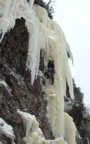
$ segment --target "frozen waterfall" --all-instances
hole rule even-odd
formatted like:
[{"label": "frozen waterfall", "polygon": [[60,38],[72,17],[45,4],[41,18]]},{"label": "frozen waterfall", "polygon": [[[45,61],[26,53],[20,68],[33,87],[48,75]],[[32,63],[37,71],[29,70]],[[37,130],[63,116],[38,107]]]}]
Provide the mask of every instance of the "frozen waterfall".
[{"label": "frozen waterfall", "polygon": [[[66,81],[69,87],[69,92],[72,99],[74,98],[73,90],[73,86],[71,74],[68,62],[68,60],[67,51],[73,62],[73,57],[69,47],[65,39],[64,33],[63,32],[59,25],[53,20],[49,18],[46,10],[38,5],[34,5],[34,0],[29,0],[29,2],[26,1],[28,0],[0,0],[0,42],[1,42],[6,32],[7,32],[15,26],[15,20],[23,17],[25,20],[25,24],[27,28],[29,35],[29,41],[27,58],[26,65],[26,69],[29,69],[31,72],[31,83],[32,85],[36,77],[37,79],[39,69],[40,57],[40,50],[42,49],[44,54],[44,58],[45,66],[47,65],[48,61],[48,57],[52,57],[54,61],[55,65],[55,73],[54,80],[55,78],[54,85],[50,84],[49,80],[46,80],[46,84],[45,91],[46,92],[48,105],[47,106],[47,115],[49,123],[50,123],[53,134],[55,136],[55,140],[51,141],[47,141],[43,136],[42,132],[39,128],[39,125],[34,116],[32,117],[31,115],[18,111],[18,112],[24,120],[26,124],[26,139],[25,137],[26,144],[75,144],[75,127],[74,123],[72,119],[69,115],[64,113],[64,97],[66,94]],[[70,124],[68,127],[68,123]]]}]

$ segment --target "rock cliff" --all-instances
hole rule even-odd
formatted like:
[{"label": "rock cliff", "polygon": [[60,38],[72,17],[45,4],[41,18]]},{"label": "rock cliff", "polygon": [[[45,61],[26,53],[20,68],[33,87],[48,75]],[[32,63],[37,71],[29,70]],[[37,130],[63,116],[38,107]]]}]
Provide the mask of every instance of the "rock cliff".
[{"label": "rock cliff", "polygon": [[[22,20],[17,20],[14,29],[7,33],[4,38],[2,42],[1,44],[0,42],[0,117],[2,117],[8,124],[12,125],[14,131],[16,144],[22,144],[24,143],[23,138],[25,135],[25,128],[22,121],[20,116],[16,113],[17,109],[19,109],[23,111],[28,112],[35,115],[46,138],[49,139],[53,139],[52,132],[51,134],[50,126],[46,117],[46,109],[47,101],[44,99],[46,98],[45,94],[42,89],[42,83],[45,84],[44,78],[42,77],[41,79],[38,75],[37,81],[36,79],[32,87],[31,85],[30,78],[30,71],[26,71],[26,61],[28,46],[28,33],[26,28],[24,19],[20,19]],[[9,138],[4,135],[0,135],[0,141],[4,144],[10,144],[11,142]],[[41,55],[40,70],[43,71],[44,67],[43,62],[43,58]]]}]

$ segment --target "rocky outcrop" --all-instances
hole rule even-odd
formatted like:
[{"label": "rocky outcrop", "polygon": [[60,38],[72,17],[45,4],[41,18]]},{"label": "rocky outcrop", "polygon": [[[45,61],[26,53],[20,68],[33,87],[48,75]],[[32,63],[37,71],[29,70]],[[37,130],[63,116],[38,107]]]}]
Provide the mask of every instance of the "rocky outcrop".
[{"label": "rocky outcrop", "polygon": [[[26,70],[26,61],[28,46],[28,33],[26,28],[24,19],[20,19],[22,20],[17,20],[16,23],[15,28],[6,34],[3,40],[0,44],[0,117],[4,119],[6,122],[12,126],[14,131],[16,144],[22,144],[24,143],[23,138],[25,135],[25,128],[23,124],[22,120],[18,114],[16,113],[17,109],[27,112],[28,112],[35,115],[46,138],[49,139],[53,139],[53,138],[48,121],[46,115],[46,107],[47,103],[45,94],[43,90],[42,89],[42,83],[45,83],[44,78],[38,77],[35,81],[33,86],[31,86],[30,79],[31,79],[30,75],[30,71]],[[11,142],[9,138],[4,135],[0,134],[0,141],[4,144],[10,144]],[[41,56],[40,68],[43,72],[44,67],[43,63],[43,59]]]}]

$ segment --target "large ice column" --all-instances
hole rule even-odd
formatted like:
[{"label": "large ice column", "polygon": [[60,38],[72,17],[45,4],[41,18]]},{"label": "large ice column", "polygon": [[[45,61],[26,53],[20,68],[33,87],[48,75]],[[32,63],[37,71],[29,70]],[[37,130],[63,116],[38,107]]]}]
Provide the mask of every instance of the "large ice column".
[{"label": "large ice column", "polygon": [[50,26],[49,29],[50,32],[48,36],[49,38],[49,42],[48,46],[44,51],[45,58],[46,64],[49,57],[50,57],[54,60],[55,68],[54,85],[51,85],[51,84],[47,79],[46,84],[46,93],[48,98],[47,99],[48,103],[47,110],[47,116],[51,125],[53,133],[55,137],[63,137],[65,136],[64,119],[64,97],[66,94],[66,82],[68,83],[71,97],[71,98],[75,97],[73,95],[73,88],[72,79],[68,63],[68,60],[65,39],[64,35],[60,27],[54,21],[50,21],[51,27],[51,32],[50,30]]},{"label": "large ice column", "polygon": [[39,124],[36,119],[35,116],[25,112],[23,112],[19,110],[17,110],[17,113],[21,116],[23,120],[25,125],[26,125],[26,135],[24,139],[26,143],[27,144],[67,144],[63,138],[58,138],[54,140],[47,140],[44,138],[43,133],[39,127]]},{"label": "large ice column", "polygon": [[[58,42],[59,38],[57,38],[57,31],[55,31],[55,29],[54,22],[48,18],[48,16],[45,10],[46,9],[41,8],[41,7],[36,5],[34,8],[38,19],[41,23],[45,27],[47,32],[48,42],[44,51],[44,56],[47,62],[49,56],[52,56],[54,60],[55,64],[55,87],[48,84],[50,83],[47,83],[46,86],[46,91],[48,103],[47,110],[48,113],[47,114],[48,119],[51,125],[52,130],[55,137],[60,137],[60,136],[64,137],[64,118],[63,113],[64,109],[63,102],[63,94],[65,86],[63,87],[62,80],[64,84],[64,81],[62,79],[63,75],[62,71],[63,67],[63,49],[59,47],[60,43]],[[62,49],[62,52],[59,51]],[[60,64],[59,62],[60,60]]]},{"label": "large ice column", "polygon": [[[47,81],[46,86],[46,93],[48,97],[48,104],[47,109],[49,122],[50,122],[52,126],[52,130],[55,137],[64,137],[64,117],[63,113],[64,111],[64,107],[63,103],[64,105],[63,99],[64,101],[63,97],[65,89],[65,83],[63,79],[63,71],[62,73],[63,66],[63,62],[62,57],[63,59],[62,53],[60,53],[61,55],[61,57],[59,57],[59,47],[56,48],[56,45],[53,45],[53,50],[51,47],[49,55],[51,56],[51,54],[54,60],[55,66],[55,78],[54,85],[51,85],[49,81]],[[51,104],[52,101],[52,106]],[[53,109],[54,111],[51,110]],[[53,124],[52,122],[53,120]],[[48,57],[47,58],[48,60]]]},{"label": "large ice column", "polygon": [[62,103],[60,97],[52,92],[50,94],[50,91],[48,91],[48,96],[47,100],[48,102],[47,111],[47,115],[50,125],[51,123],[51,128],[54,136],[56,137],[54,138],[63,137],[64,139],[64,123],[63,110],[63,106],[62,105],[63,101]]}]

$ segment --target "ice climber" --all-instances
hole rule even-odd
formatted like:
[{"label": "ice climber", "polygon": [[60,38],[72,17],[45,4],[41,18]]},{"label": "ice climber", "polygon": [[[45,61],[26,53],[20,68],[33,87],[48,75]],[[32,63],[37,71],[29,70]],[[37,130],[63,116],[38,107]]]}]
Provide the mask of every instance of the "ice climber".
[{"label": "ice climber", "polygon": [[54,82],[54,75],[55,71],[54,60],[49,58],[48,61],[47,70],[46,68],[45,75],[47,79],[50,79],[52,85]]}]

